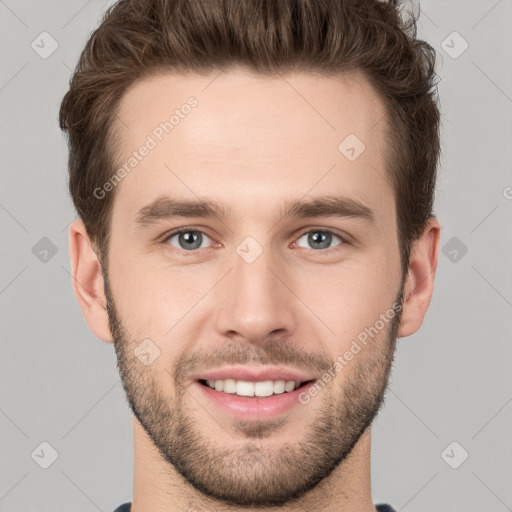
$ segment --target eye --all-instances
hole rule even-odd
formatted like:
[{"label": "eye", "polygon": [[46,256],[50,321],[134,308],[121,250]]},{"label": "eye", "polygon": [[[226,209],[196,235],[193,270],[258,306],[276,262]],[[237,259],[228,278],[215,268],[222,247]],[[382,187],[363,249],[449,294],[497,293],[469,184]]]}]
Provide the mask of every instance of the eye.
[{"label": "eye", "polygon": [[331,231],[327,230],[317,229],[313,229],[303,234],[297,241],[297,245],[301,247],[305,247],[300,244],[300,240],[306,237],[306,243],[310,244],[314,249],[328,249],[331,244],[333,240],[333,237],[339,239],[341,243],[337,244],[335,247],[342,245],[346,243],[341,236],[337,235]]},{"label": "eye", "polygon": [[[207,247],[209,245],[203,246],[204,239],[206,238],[210,240],[212,239],[201,231],[190,229],[185,228],[172,233],[167,237],[165,238],[164,242],[170,245],[175,248],[187,251],[191,251]],[[176,238],[177,245],[171,241]]]},{"label": "eye", "polygon": [[[202,231],[185,227],[170,233],[163,239],[163,243],[169,245],[174,249],[184,251],[189,253],[196,252],[196,249],[201,249],[209,247],[208,239],[212,243],[212,239]],[[305,243],[309,244],[315,250],[322,250],[332,248],[334,249],[349,243],[340,236],[329,230],[321,229],[316,228],[308,231],[298,238],[294,245],[301,247],[308,248],[308,246],[302,245],[301,240],[306,239]],[[334,239],[341,241],[333,247],[330,247]]]}]

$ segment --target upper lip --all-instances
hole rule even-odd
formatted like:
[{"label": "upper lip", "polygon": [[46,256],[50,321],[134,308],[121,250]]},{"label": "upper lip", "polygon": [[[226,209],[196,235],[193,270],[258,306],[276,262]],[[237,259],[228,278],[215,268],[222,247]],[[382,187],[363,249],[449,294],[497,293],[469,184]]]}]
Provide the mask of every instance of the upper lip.
[{"label": "upper lip", "polygon": [[256,382],[272,380],[297,381],[301,383],[315,379],[315,376],[293,368],[268,367],[264,368],[259,367],[237,366],[225,367],[219,369],[207,371],[195,377],[195,380],[221,380],[230,379],[247,381],[252,382]]}]

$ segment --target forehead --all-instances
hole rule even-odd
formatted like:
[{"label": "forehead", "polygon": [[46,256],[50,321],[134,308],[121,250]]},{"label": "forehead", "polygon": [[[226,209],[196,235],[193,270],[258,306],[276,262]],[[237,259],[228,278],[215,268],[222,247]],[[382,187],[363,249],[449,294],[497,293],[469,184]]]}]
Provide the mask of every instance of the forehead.
[{"label": "forehead", "polygon": [[235,187],[237,197],[256,202],[261,197],[278,202],[282,196],[302,196],[314,187],[316,192],[332,192],[334,187],[346,194],[373,204],[376,211],[392,206],[392,189],[385,170],[386,138],[385,109],[377,94],[361,73],[343,74],[334,78],[304,73],[289,74],[278,77],[267,77],[239,70],[202,76],[194,74],[183,75],[161,74],[137,82],[122,98],[113,128],[117,132],[119,144],[116,150],[119,166],[123,165],[144,145],[150,147],[117,187],[115,202],[132,207],[129,213],[162,194],[189,196],[209,196],[232,203]]}]

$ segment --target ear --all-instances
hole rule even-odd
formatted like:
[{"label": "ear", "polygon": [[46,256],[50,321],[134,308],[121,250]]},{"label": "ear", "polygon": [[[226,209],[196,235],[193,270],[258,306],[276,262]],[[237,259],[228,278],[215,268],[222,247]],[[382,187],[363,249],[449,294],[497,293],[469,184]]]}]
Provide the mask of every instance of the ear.
[{"label": "ear", "polygon": [[433,215],[429,219],[421,236],[413,245],[411,249],[408,272],[404,289],[404,297],[402,317],[397,337],[406,337],[416,332],[421,326],[431,301],[438,259],[441,227],[438,221]]},{"label": "ear", "polygon": [[73,221],[69,229],[69,246],[71,265],[72,285],[80,307],[87,323],[94,335],[105,342],[113,343],[113,340],[108,322],[108,316],[106,308],[106,298],[104,290],[104,282],[101,270],[101,266],[95,250],[90,240],[83,222],[80,219]]}]

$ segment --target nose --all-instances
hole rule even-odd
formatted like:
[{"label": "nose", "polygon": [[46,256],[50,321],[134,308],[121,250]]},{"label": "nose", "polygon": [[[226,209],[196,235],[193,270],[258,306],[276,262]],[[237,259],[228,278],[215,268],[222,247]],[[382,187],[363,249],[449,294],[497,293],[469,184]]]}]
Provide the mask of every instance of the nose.
[{"label": "nose", "polygon": [[267,342],[270,335],[289,336],[294,332],[295,325],[297,300],[292,290],[293,286],[286,274],[283,265],[279,266],[270,254],[270,250],[265,250],[256,260],[249,263],[236,253],[232,259],[233,267],[224,280],[222,288],[218,291],[216,299],[218,302],[216,318],[216,327],[220,336],[243,339],[252,344],[261,344]]}]

